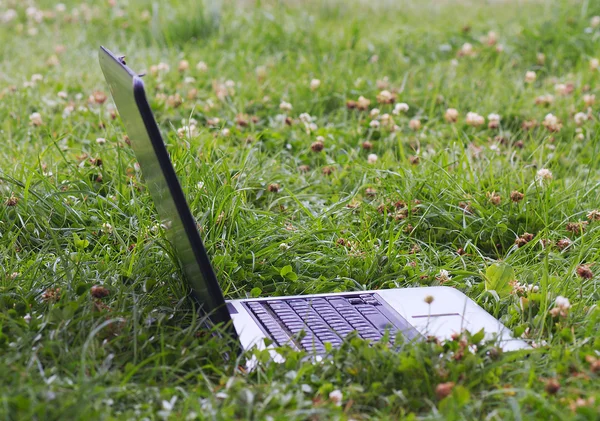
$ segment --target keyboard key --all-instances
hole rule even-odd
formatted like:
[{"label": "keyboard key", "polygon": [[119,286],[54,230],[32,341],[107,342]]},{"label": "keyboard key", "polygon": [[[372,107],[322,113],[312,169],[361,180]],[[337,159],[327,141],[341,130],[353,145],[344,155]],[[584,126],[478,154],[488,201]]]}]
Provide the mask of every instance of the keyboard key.
[{"label": "keyboard key", "polygon": [[371,323],[380,331],[385,331],[385,329],[389,329],[394,327],[386,317],[379,313],[380,314],[365,314],[365,318]]},{"label": "keyboard key", "polygon": [[353,305],[364,304],[363,300],[360,298],[349,298],[347,301],[351,304]]},{"label": "keyboard key", "polygon": [[335,298],[337,299],[329,299],[329,303],[334,307],[336,308],[351,307],[349,303],[345,299],[339,298]]}]

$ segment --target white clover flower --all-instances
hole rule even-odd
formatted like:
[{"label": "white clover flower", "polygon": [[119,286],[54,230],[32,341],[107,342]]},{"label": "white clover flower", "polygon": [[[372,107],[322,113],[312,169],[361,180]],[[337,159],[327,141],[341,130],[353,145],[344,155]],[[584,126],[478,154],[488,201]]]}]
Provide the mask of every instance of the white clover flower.
[{"label": "white clover flower", "polygon": [[377,162],[378,158],[379,157],[375,154],[369,154],[367,160],[368,163],[371,164],[375,164]]},{"label": "white clover flower", "polygon": [[583,95],[583,102],[584,102],[586,106],[590,107],[591,106],[595,103],[596,97],[594,94],[587,94]]},{"label": "white clover flower", "polygon": [[570,301],[566,297],[562,296],[558,296],[555,301],[555,305],[559,308],[563,310],[568,309],[571,307]]},{"label": "white clover flower", "polygon": [[532,83],[536,81],[537,76],[535,71],[527,71],[525,75],[525,82],[528,83]]},{"label": "white clover flower", "polygon": [[310,89],[313,91],[317,90],[320,86],[321,82],[319,79],[312,79],[310,82]]},{"label": "white clover flower", "polygon": [[554,96],[551,94],[545,94],[537,97],[536,96],[535,103],[537,105],[549,105],[553,103],[554,101]]},{"label": "white clover flower", "polygon": [[488,120],[491,121],[499,122],[501,118],[499,114],[493,113],[492,113],[487,116]]},{"label": "white clover flower", "polygon": [[444,116],[447,122],[453,123],[457,121],[458,119],[459,114],[457,110],[453,108],[448,108],[445,113]]},{"label": "white clover flower", "polygon": [[536,179],[540,182],[550,181],[553,179],[553,175],[551,171],[549,169],[543,168],[539,170],[538,170],[536,174]]},{"label": "white clover flower", "polygon": [[185,60],[181,60],[178,65],[178,69],[180,72],[184,72],[188,70],[189,70],[190,64],[189,66],[189,61]]},{"label": "white clover flower", "polygon": [[96,143],[100,145],[102,145],[106,143],[106,139],[100,137],[96,139]]},{"label": "white clover flower", "polygon": [[358,97],[357,103],[356,103],[359,109],[366,110],[369,106],[371,101],[363,96],[362,95]]},{"label": "white clover flower", "polygon": [[409,106],[405,103],[397,103],[394,108],[393,110],[393,114],[398,115],[402,112],[406,112],[409,110]]},{"label": "white clover flower", "polygon": [[195,137],[198,134],[196,125],[190,123],[190,125],[185,125],[180,128],[177,130],[177,134],[179,138],[183,138],[187,136],[191,137]]},{"label": "white clover flower", "polygon": [[575,124],[579,126],[583,124],[588,119],[588,115],[587,114],[582,112],[579,112],[575,114],[574,118]]},{"label": "white clover flower", "polygon": [[559,94],[560,95],[568,95],[569,93],[569,88],[566,84],[560,83],[559,83],[555,85],[555,92]]},{"label": "white clover flower", "polygon": [[35,126],[41,126],[43,123],[42,118],[40,113],[36,112],[34,113],[32,113],[29,117],[30,122]]},{"label": "white clover flower", "polygon": [[590,25],[592,28],[596,28],[596,27],[600,26],[600,16],[593,16],[590,20]]},{"label": "white clover flower", "polygon": [[370,111],[369,115],[371,119],[372,118],[373,119],[378,117],[380,113],[380,110],[378,108],[374,108]]},{"label": "white clover flower", "polygon": [[378,97],[379,102],[388,103],[390,103],[394,98],[393,94],[390,91],[386,90],[382,90],[377,97]]},{"label": "white clover flower", "polygon": [[196,66],[196,69],[201,72],[205,72],[209,69],[208,68],[207,64],[203,61],[199,61]]},{"label": "white clover flower", "polygon": [[449,272],[449,271],[445,269],[441,269],[437,276],[436,274],[436,278],[440,283],[444,283],[450,281],[452,277]]},{"label": "white clover flower", "polygon": [[343,399],[343,395],[341,391],[336,389],[329,393],[329,399],[333,402],[338,406],[341,406],[342,404]]},{"label": "white clover flower", "polygon": [[0,16],[0,21],[3,23],[8,23],[17,18],[18,16],[17,12],[13,9],[8,9],[1,15]]},{"label": "white clover flower", "polygon": [[299,116],[299,120],[304,123],[307,124],[309,124],[314,119],[307,113],[301,113]]},{"label": "white clover flower", "polygon": [[469,56],[473,55],[474,53],[472,44],[468,43],[464,43],[462,47],[461,48],[460,52],[462,55]]},{"label": "white clover flower", "polygon": [[557,124],[558,122],[558,121],[557,117],[550,113],[545,116],[544,121],[545,122],[548,124]]},{"label": "white clover flower", "polygon": [[465,120],[467,124],[468,125],[476,127],[481,125],[485,123],[485,119],[480,115],[478,113],[472,112],[468,112]]},{"label": "white clover flower", "polygon": [[44,17],[44,13],[40,10],[32,6],[31,6],[26,9],[26,14],[28,19],[35,21],[36,23],[40,23],[42,22]]},{"label": "white clover flower", "polygon": [[262,79],[266,78],[267,74],[267,67],[263,65],[256,67],[255,72],[256,72],[256,76],[260,79]]},{"label": "white clover flower", "polygon": [[63,118],[67,118],[68,117],[75,111],[75,107],[72,105],[67,105],[64,109],[62,115]]},{"label": "white clover flower", "polygon": [[411,119],[409,123],[409,128],[416,131],[417,130],[419,130],[422,126],[421,121],[418,119]]},{"label": "white clover flower", "polygon": [[542,124],[550,131],[552,132],[556,132],[560,130],[562,128],[562,124],[561,124],[556,116],[550,113],[546,115]]},{"label": "white clover flower", "polygon": [[385,113],[380,116],[380,120],[382,124],[387,125],[393,123],[393,120],[389,114]]},{"label": "white clover flower", "polygon": [[380,122],[377,120],[372,120],[369,124],[370,127],[374,129],[376,129],[380,127]]},{"label": "white clover flower", "polygon": [[291,103],[285,101],[281,101],[279,107],[281,110],[286,111],[291,111],[292,109],[293,108]]},{"label": "white clover flower", "polygon": [[160,72],[167,72],[170,70],[170,66],[167,63],[161,62],[156,66],[156,69]]}]

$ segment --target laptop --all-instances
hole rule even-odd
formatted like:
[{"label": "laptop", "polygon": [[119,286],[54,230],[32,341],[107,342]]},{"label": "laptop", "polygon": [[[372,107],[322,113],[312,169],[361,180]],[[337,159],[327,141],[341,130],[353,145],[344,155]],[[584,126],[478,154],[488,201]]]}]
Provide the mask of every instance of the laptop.
[{"label": "laptop", "polygon": [[474,333],[484,329],[487,338],[494,338],[503,350],[514,350],[529,347],[524,341],[513,338],[510,330],[461,292],[453,288],[442,286],[392,289],[294,296],[225,300],[202,240],[167,151],[147,98],[141,77],[126,65],[124,59],[101,47],[99,53],[100,65],[145,180],[168,240],[172,245],[184,276],[189,285],[193,297],[212,324],[221,325],[245,351],[255,346],[261,349],[287,346],[319,355],[325,353],[328,347],[339,347],[346,336],[353,334],[370,341],[389,341],[391,346],[400,336],[405,341],[419,340],[431,336],[444,340],[467,330]]}]

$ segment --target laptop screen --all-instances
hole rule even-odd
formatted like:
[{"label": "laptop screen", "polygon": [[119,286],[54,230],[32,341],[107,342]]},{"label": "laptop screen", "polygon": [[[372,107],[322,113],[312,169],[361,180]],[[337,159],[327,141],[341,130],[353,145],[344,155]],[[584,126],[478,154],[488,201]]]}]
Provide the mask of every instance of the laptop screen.
[{"label": "laptop screen", "polygon": [[192,216],[146,97],[142,80],[118,58],[109,51],[101,47],[99,59],[102,70],[140,166],[143,176],[169,240],[174,248],[184,274],[192,289],[194,295],[205,313],[209,314],[211,321],[215,323],[229,323],[231,334],[235,335],[230,316],[225,304],[224,298],[198,232],[195,220]]}]

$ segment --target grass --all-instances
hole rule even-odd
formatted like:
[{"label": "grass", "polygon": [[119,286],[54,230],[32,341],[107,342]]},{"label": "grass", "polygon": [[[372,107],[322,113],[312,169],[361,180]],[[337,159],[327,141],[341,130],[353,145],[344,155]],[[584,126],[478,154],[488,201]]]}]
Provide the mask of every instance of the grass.
[{"label": "grass", "polygon": [[[591,105],[588,119],[578,128],[573,115],[588,111],[583,95],[597,94],[600,72],[589,67],[598,50],[600,30],[590,26],[600,7],[592,1],[536,1],[314,2],[143,2],[66,2],[66,11],[58,11],[54,1],[22,2],[4,0],[0,23],[0,346],[0,419],[490,419],[596,419],[599,410],[598,371],[600,318],[598,280],[600,224],[587,214],[600,207],[600,168],[597,106]],[[227,298],[345,291],[444,284],[456,287],[537,347],[530,353],[501,353],[475,333],[454,341],[405,344],[399,353],[352,338],[321,364],[306,362],[302,354],[284,348],[285,364],[270,363],[267,353],[253,352],[261,366],[251,373],[237,368],[249,355],[223,360],[236,344],[207,334],[187,295],[118,117],[114,118],[96,56],[99,44],[126,55],[129,66],[150,73],[144,78],[169,150]],[[494,283],[489,267],[499,262],[536,292]],[[500,128],[466,125],[466,112],[501,114]],[[393,105],[377,104],[376,96],[385,88],[411,108],[393,116]],[[346,106],[362,95],[381,111],[377,119]],[[551,112],[563,126],[552,133],[541,124]],[[399,128],[369,125],[387,113]],[[572,307],[556,315],[556,297],[567,297]],[[443,116],[449,107],[460,111],[458,123],[448,123]],[[553,104],[536,106],[535,98],[553,93]],[[190,117],[197,121],[197,129],[176,133]],[[310,146],[322,135],[325,150],[315,153]],[[540,169],[550,169],[553,179],[535,180]],[[308,112],[317,127],[309,128],[299,118]],[[536,82],[525,83],[525,71],[536,71]],[[477,56],[458,54],[470,42]],[[297,276],[281,276],[281,269],[289,265]],[[520,202],[510,200],[513,190],[525,194]],[[418,118],[422,127],[412,131],[409,120]],[[537,120],[535,128],[523,130],[523,122]],[[280,110],[281,100],[293,104],[291,111]],[[478,344],[475,352],[462,352],[468,344]],[[320,79],[320,86],[312,91],[310,80]],[[342,392],[341,406],[335,400],[335,389]],[[488,31],[497,33],[497,43],[490,42]],[[170,70],[152,69],[162,61]]]}]

